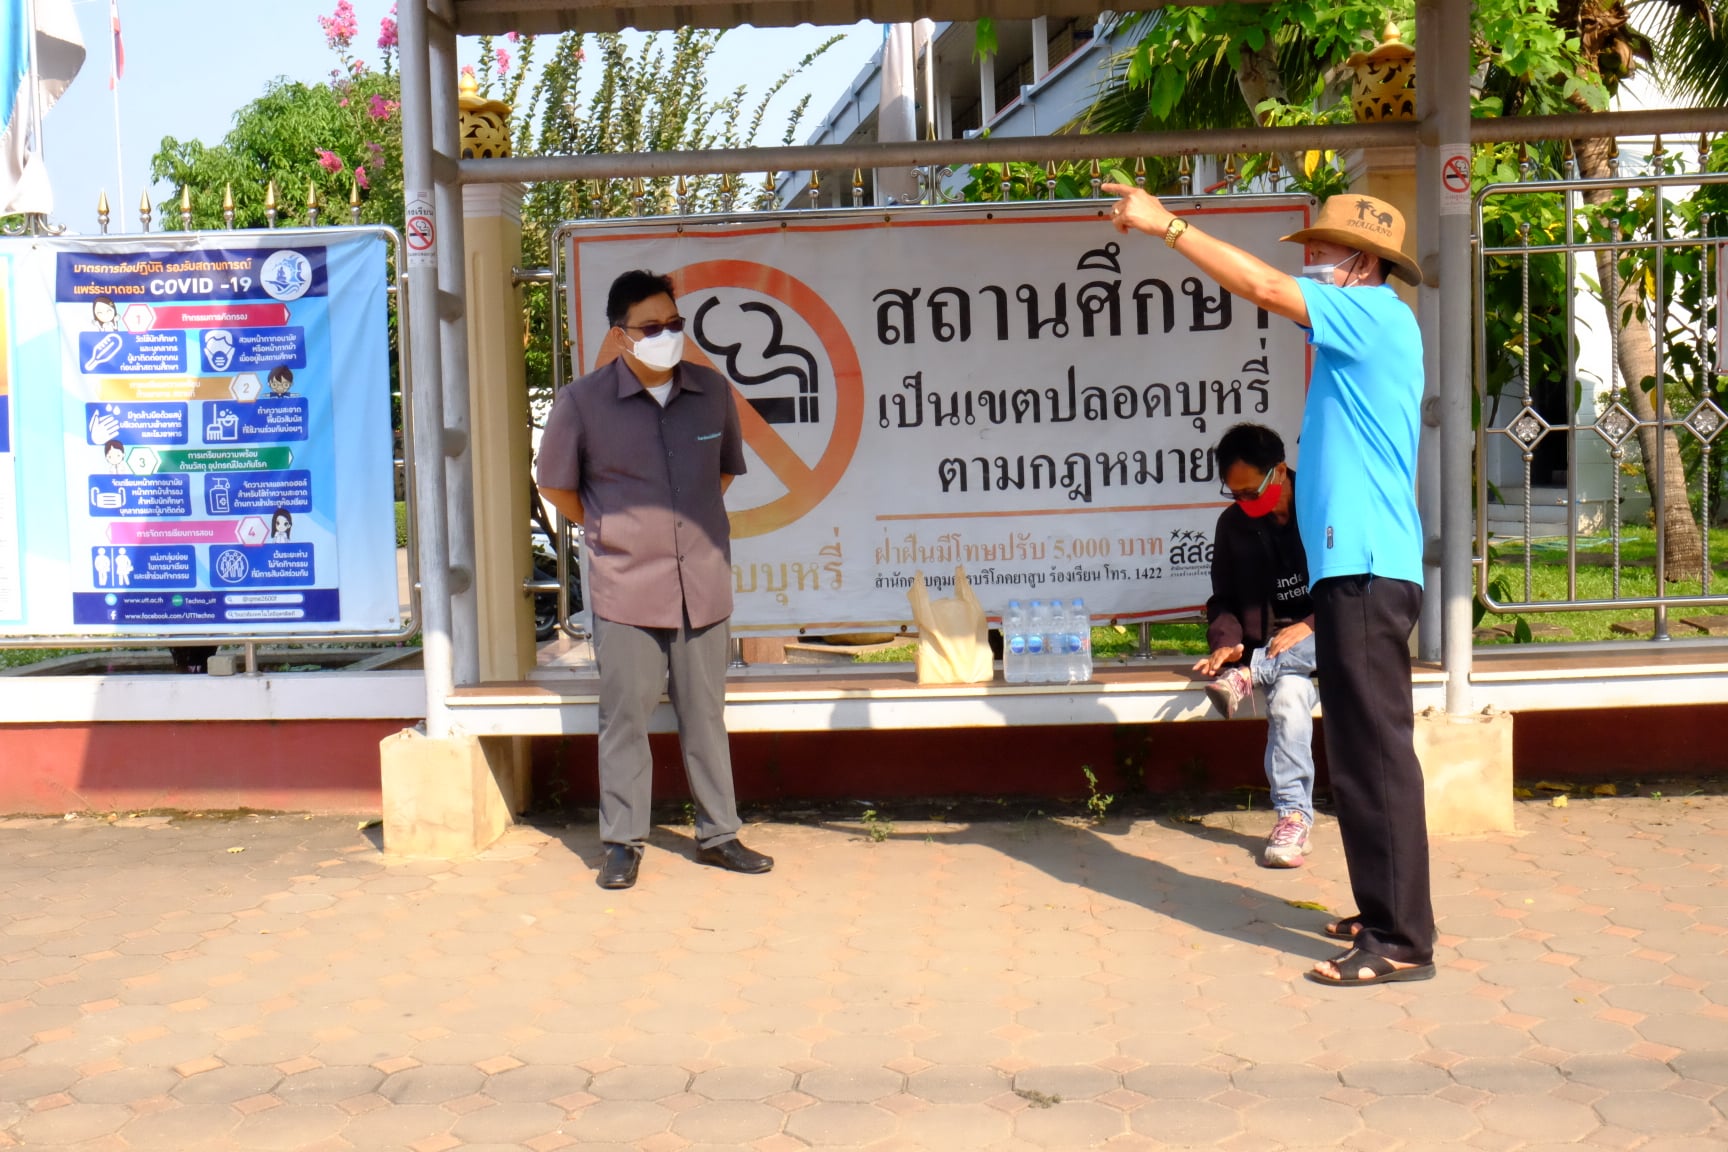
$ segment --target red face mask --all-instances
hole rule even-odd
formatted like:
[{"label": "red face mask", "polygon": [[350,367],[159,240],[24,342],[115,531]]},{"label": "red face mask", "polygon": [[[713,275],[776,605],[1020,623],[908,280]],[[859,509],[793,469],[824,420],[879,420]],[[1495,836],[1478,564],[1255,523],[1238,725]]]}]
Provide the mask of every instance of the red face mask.
[{"label": "red face mask", "polygon": [[1261,518],[1275,512],[1283,495],[1284,487],[1282,483],[1268,484],[1261,494],[1250,500],[1237,500],[1238,505],[1248,517]]}]

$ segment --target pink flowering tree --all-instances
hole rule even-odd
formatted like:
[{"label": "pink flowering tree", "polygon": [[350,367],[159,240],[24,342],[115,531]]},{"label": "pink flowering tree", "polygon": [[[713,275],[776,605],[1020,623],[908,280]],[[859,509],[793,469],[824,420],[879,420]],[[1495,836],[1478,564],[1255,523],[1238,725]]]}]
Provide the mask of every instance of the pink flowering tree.
[{"label": "pink flowering tree", "polygon": [[[192,191],[194,228],[220,227],[223,187],[233,186],[237,227],[260,227],[266,223],[265,192],[272,178],[278,187],[278,224],[305,224],[308,193],[315,186],[322,208],[323,223],[347,222],[351,195],[359,192],[362,222],[402,226],[400,98],[393,5],[380,19],[376,63],[372,63],[360,16],[352,0],[336,0],[329,11],[317,17],[317,29],[336,61],[323,84],[274,80],[263,95],[236,112],[233,128],[219,145],[165,138],[152,161],[152,179]],[[178,227],[179,216],[172,209],[161,216],[165,227]]]}]

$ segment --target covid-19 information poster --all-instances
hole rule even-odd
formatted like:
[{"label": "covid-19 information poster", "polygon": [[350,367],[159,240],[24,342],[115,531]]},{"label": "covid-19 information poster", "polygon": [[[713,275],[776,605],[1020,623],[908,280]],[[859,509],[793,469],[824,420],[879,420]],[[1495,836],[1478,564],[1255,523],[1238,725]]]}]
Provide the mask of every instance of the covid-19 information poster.
[{"label": "covid-19 information poster", "polygon": [[401,624],[394,529],[385,239],[376,232],[352,234],[222,235],[201,245],[139,242],[19,242],[8,251],[7,319],[10,449],[0,466],[16,479],[16,494],[0,512],[0,550],[11,520],[23,578],[14,604],[0,582],[0,630],[41,635],[164,633],[227,635],[395,631]]},{"label": "covid-19 information poster", "polygon": [[0,621],[18,619],[21,613],[21,598],[16,481],[13,450],[11,390],[11,355],[6,333],[8,303],[10,295],[8,278],[0,275]]}]

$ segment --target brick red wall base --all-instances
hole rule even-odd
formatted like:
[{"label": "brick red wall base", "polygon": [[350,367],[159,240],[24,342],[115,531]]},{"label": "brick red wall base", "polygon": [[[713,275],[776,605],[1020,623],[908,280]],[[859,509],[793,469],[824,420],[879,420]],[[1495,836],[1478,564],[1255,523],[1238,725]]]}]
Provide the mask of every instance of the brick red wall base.
[{"label": "brick red wall base", "polygon": [[363,721],[62,724],[0,726],[0,812],[46,814],[76,811],[223,810],[246,808],[265,810],[375,813],[380,807],[378,742],[413,721]]},{"label": "brick red wall base", "polygon": [[[1087,793],[1081,766],[1092,767],[1103,791],[1216,792],[1247,786],[1263,788],[1264,722],[1243,721],[1227,724],[1207,723],[842,733],[739,734],[732,741],[737,793],[744,802],[796,799],[871,799],[946,796],[1080,797]],[[1520,780],[1620,780],[1728,772],[1721,732],[1728,723],[1728,704],[1519,714],[1514,727],[1515,759]],[[591,804],[595,801],[596,743],[593,737],[557,737],[533,742],[536,801]],[[678,801],[688,797],[675,736],[654,736],[655,796]],[[1316,729],[1316,753],[1322,790],[1325,786],[1324,739]]]},{"label": "brick red wall base", "polygon": [[[1105,792],[1216,792],[1244,786],[1262,787],[1263,722],[878,732],[739,734],[732,739],[738,793],[745,802],[961,796],[1080,797],[1087,791],[1081,766],[1091,766]],[[375,813],[379,808],[378,742],[409,721],[165,723],[0,726],[0,813],[235,809]],[[1525,713],[1516,719],[1515,746],[1520,779],[1619,780],[1728,773],[1721,734],[1728,726],[1728,704],[1627,710]],[[591,737],[546,737],[533,741],[536,803],[593,804],[595,797],[595,740]],[[657,798],[687,798],[675,737],[653,737]],[[1324,740],[1316,738],[1324,788]]]}]

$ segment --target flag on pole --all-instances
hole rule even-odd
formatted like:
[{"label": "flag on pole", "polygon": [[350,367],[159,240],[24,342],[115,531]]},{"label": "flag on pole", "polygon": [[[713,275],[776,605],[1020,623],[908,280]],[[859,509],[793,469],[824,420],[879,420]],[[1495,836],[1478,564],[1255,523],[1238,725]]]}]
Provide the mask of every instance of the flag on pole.
[{"label": "flag on pole", "polygon": [[113,41],[112,46],[110,82],[110,88],[114,89],[124,73],[125,57],[120,20],[117,9],[117,0],[110,0],[110,10]]},{"label": "flag on pole", "polygon": [[46,214],[52,210],[52,191],[43,162],[41,119],[70,84],[84,62],[85,51],[71,0],[4,0],[0,10],[0,214],[32,213]]}]

